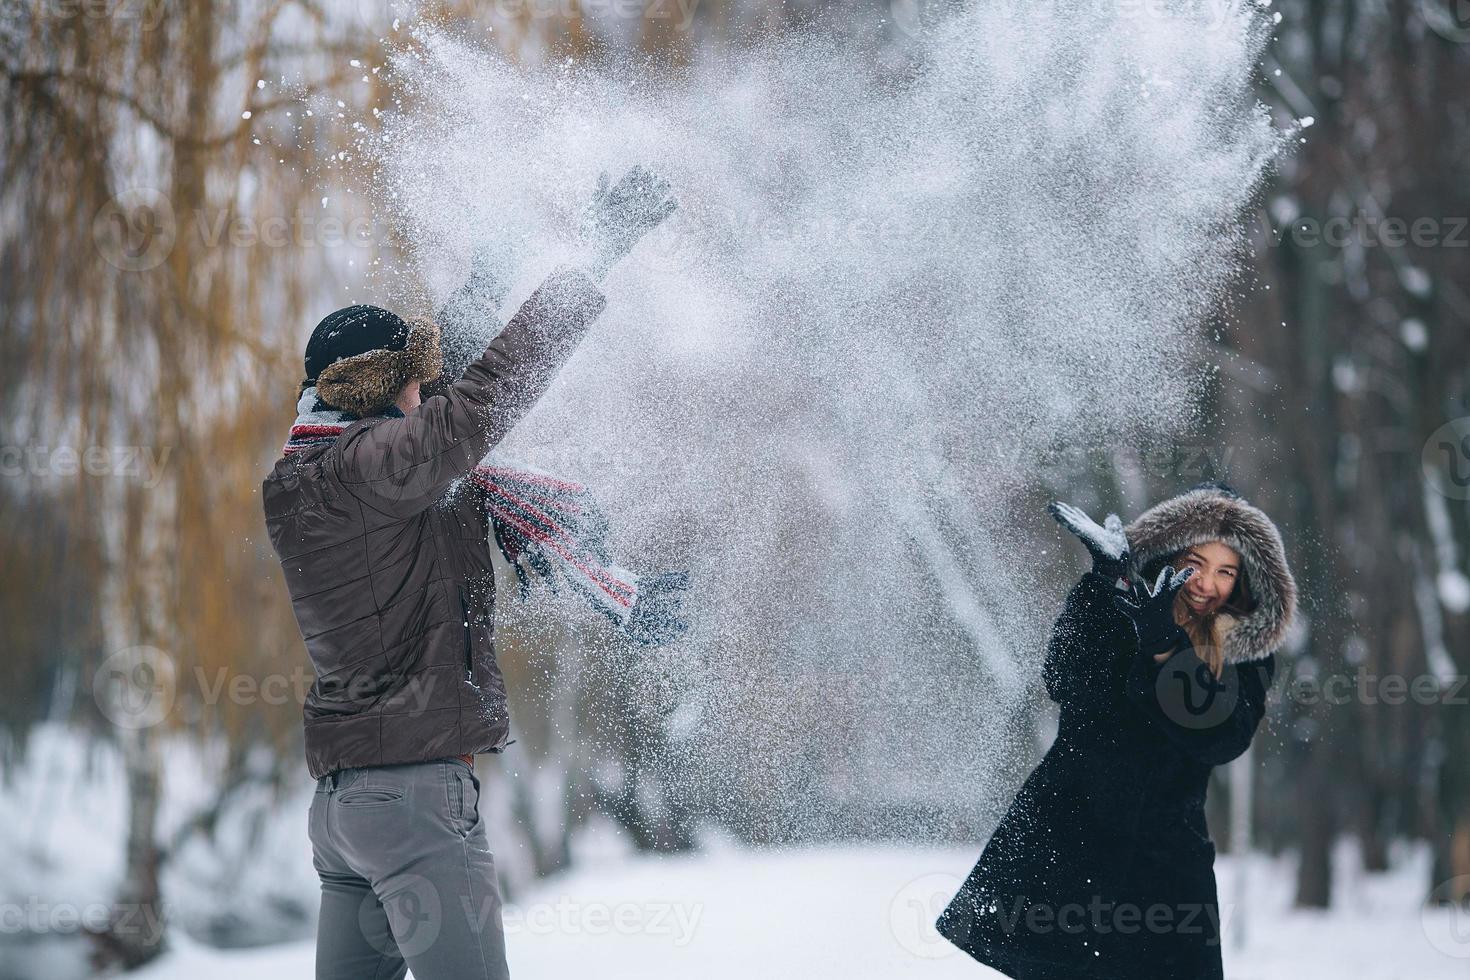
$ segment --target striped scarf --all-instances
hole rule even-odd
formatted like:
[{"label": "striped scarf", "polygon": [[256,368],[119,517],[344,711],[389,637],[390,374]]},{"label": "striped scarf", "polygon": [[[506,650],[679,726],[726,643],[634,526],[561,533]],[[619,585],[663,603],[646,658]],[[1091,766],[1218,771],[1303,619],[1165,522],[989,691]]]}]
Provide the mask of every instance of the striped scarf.
[{"label": "striped scarf", "polygon": [[[689,587],[687,574],[675,570],[643,577],[612,563],[607,547],[609,523],[585,486],[491,452],[468,474],[468,480],[479,489],[491,519],[495,543],[515,571],[523,598],[530,589],[532,571],[555,594],[565,584],[613,622],[625,636],[641,644],[661,644],[680,636],[688,627],[679,617],[682,594]],[[334,441],[358,417],[330,407],[318,400],[315,387],[306,388],[298,404],[298,415],[282,451],[287,456]],[[395,406],[383,413],[391,418],[404,416]]]}]

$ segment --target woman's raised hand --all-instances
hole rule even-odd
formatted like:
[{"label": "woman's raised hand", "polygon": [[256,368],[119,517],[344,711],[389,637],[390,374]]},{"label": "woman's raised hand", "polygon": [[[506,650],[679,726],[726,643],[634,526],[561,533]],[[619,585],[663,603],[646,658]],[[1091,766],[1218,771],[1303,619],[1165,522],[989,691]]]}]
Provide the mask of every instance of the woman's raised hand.
[{"label": "woman's raised hand", "polygon": [[1078,537],[1087,548],[1094,561],[1094,571],[1114,579],[1126,574],[1130,557],[1130,548],[1122,523],[1117,514],[1109,514],[1102,525],[1098,524],[1079,508],[1069,504],[1055,501],[1048,505],[1048,511],[1062,526]]},{"label": "woman's raised hand", "polygon": [[1158,653],[1172,648],[1180,643],[1182,631],[1176,622],[1173,611],[1176,595],[1195,571],[1192,567],[1178,571],[1167,565],[1160,572],[1151,590],[1145,584],[1131,595],[1118,594],[1114,598],[1115,602],[1133,622],[1138,635],[1140,652],[1148,654]]}]

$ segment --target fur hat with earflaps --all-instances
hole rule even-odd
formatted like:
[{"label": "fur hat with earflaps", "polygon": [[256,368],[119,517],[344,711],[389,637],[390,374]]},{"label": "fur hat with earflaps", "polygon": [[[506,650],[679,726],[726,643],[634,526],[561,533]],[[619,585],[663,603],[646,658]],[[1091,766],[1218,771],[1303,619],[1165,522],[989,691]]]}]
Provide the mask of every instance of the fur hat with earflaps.
[{"label": "fur hat with earflaps", "polygon": [[382,308],[359,304],[336,311],[322,320],[314,330],[305,350],[305,380],[300,388],[315,387],[319,402],[362,418],[376,414],[394,404],[408,382],[432,380],[441,372],[443,362],[438,329],[425,320],[411,323]]},{"label": "fur hat with earflaps", "polygon": [[1286,560],[1283,542],[1274,522],[1227,485],[1210,482],[1195,487],[1146,511],[1124,529],[1130,546],[1132,572],[1148,583],[1167,559],[1188,548],[1214,540],[1227,545],[1242,557],[1245,591],[1250,596],[1251,606],[1233,616],[1220,615],[1224,628],[1218,635],[1225,663],[1239,663],[1263,659],[1281,646],[1296,611],[1297,587]]}]

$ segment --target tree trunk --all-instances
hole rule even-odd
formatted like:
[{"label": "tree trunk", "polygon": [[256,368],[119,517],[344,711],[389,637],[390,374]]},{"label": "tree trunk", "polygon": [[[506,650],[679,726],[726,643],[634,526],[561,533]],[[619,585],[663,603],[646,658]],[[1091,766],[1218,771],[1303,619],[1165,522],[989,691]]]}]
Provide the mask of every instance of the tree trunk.
[{"label": "tree trunk", "polygon": [[159,884],[161,853],[157,842],[156,831],[162,787],[162,775],[156,730],[152,725],[126,731],[121,741],[127,778],[129,810],[124,880],[111,910],[106,930],[95,934],[94,965],[100,970],[120,967],[125,970],[135,969],[153,960],[165,950],[165,911]]}]

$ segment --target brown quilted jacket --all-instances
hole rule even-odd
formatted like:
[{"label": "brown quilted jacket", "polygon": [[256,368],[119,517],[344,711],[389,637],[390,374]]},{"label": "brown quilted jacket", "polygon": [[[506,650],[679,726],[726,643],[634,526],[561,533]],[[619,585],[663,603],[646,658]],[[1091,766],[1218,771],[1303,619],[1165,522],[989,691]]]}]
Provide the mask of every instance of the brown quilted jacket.
[{"label": "brown quilted jacket", "polygon": [[304,704],[305,754],[313,778],[344,768],[411,762],[504,748],[509,731],[504,682],[493,653],[493,583],[487,510],[472,483],[461,478],[530,410],[606,302],[592,281],[576,270],[558,270],[538,289],[447,393],[429,398],[407,416],[395,412],[356,420],[333,442],[281,458],[261,486],[266,522],[316,676]]}]

